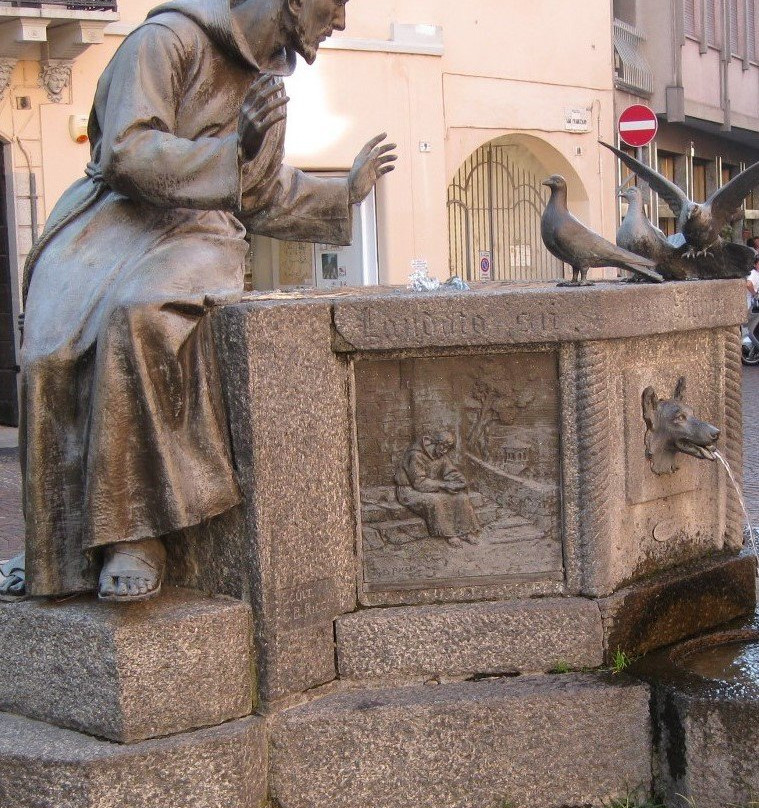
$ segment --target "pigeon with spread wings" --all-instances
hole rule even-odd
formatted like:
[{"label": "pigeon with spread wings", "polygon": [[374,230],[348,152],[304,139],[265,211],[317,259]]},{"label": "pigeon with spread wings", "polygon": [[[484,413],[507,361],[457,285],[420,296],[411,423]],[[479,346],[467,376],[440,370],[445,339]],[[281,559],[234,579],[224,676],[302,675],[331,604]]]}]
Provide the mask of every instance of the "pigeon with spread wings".
[{"label": "pigeon with spread wings", "polygon": [[759,184],[759,162],[755,163],[716,191],[703,203],[697,203],[689,199],[685,193],[670,180],[623,151],[602,141],[598,142],[610,150],[630,169],[648,184],[667,203],[677,219],[677,228],[684,238],[688,248],[687,256],[702,255],[721,244],[721,232],[732,220],[746,196]]}]

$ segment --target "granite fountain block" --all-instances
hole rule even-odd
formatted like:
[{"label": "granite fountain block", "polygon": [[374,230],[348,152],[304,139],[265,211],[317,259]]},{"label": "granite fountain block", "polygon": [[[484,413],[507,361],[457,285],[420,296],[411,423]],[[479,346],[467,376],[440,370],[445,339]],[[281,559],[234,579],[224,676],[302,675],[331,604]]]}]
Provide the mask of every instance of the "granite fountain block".
[{"label": "granite fountain block", "polygon": [[169,808],[261,808],[266,796],[266,745],[264,725],[260,718],[246,718],[216,727],[128,745],[116,744],[7,713],[0,713],[0,805],[18,808],[144,808],[158,806]]},{"label": "granite fountain block", "polygon": [[387,808],[483,808],[511,802],[536,808],[600,804],[624,791],[625,785],[651,788],[651,742],[648,687],[620,679],[609,681],[594,675],[570,674],[566,675],[508,678],[434,686],[421,685],[394,689],[369,689],[330,696],[283,712],[273,720],[270,753],[271,792],[276,804],[290,808],[360,808],[373,804]]},{"label": "granite fountain block", "polygon": [[169,589],[160,599],[130,605],[106,604],[85,596],[59,601],[32,600],[0,606],[0,709],[91,735],[128,743],[215,725],[251,714],[253,707],[251,610],[246,604],[223,597],[211,597],[186,590]]},{"label": "granite fountain block", "polygon": [[[334,621],[360,645],[356,626],[370,632],[371,617],[343,618],[358,607],[408,607],[409,633],[416,620],[411,607],[560,598],[604,599],[639,582],[667,586],[669,572],[706,558],[739,553],[743,539],[739,500],[719,465],[681,454],[672,474],[655,475],[646,454],[642,392],[651,387],[663,398],[686,376],[688,405],[723,432],[718,445],[741,479],[740,323],[745,313],[745,292],[740,281],[703,281],[695,285],[601,283],[593,287],[558,290],[550,284],[482,285],[468,292],[413,293],[398,289],[346,290],[337,295],[260,296],[218,309],[213,316],[236,465],[245,501],[220,529],[203,528],[203,540],[193,541],[186,583],[198,585],[192,569],[202,570],[219,590],[251,600],[256,614],[256,643],[260,697],[271,704],[336,679]],[[474,535],[449,540],[411,487],[397,484],[402,466],[426,440],[446,435],[445,463],[467,493],[459,496],[455,519],[470,524]],[[607,628],[640,611],[629,597],[605,605]],[[428,645],[408,668],[418,672],[437,665]],[[493,648],[480,657],[492,668],[501,652]],[[542,669],[548,662],[541,658],[516,662]],[[754,600],[741,585],[742,609]],[[341,663],[353,669],[344,643]],[[645,310],[646,318],[625,315]]]},{"label": "granite fountain block", "polygon": [[230,538],[240,543],[251,576],[244,588],[255,609],[260,694],[271,701],[335,679],[333,618],[356,607],[354,559],[355,525],[352,496],[350,401],[347,363],[331,351],[332,313],[329,300],[249,302],[217,311],[214,326],[224,382],[236,465],[245,496],[244,529]]},{"label": "granite fountain block", "polygon": [[579,598],[545,598],[523,601],[370,609],[343,616],[336,621],[338,665],[341,677],[361,680],[394,676],[420,678],[438,676],[454,677],[526,672],[547,672],[561,664],[577,669],[599,667],[602,663],[603,632],[599,608],[591,601]]}]

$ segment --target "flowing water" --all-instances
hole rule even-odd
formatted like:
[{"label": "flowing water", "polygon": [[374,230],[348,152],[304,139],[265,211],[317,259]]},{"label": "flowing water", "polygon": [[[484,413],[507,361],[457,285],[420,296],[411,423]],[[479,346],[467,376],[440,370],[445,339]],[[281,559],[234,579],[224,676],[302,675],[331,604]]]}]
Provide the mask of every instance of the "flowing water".
[{"label": "flowing water", "polygon": [[[757,547],[756,539],[747,509],[746,503],[739,485],[729,464],[725,457],[719,451],[714,450],[713,455],[722,463],[734,487],[740,502],[748,528],[751,545],[755,556],[759,561],[759,550]],[[759,564],[757,567],[757,576],[759,576]]]}]

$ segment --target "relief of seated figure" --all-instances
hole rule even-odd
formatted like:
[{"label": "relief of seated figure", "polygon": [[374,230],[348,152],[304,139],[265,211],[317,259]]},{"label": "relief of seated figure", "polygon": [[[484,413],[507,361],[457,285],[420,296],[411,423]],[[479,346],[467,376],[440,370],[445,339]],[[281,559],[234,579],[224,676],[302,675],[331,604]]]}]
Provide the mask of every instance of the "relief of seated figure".
[{"label": "relief of seated figure", "polygon": [[444,538],[452,547],[461,547],[464,543],[477,544],[480,528],[468,492],[467,480],[450,459],[450,454],[456,445],[455,436],[449,432],[442,432],[429,435],[424,435],[407,449],[395,476],[397,498],[399,503],[423,518],[431,538]]}]

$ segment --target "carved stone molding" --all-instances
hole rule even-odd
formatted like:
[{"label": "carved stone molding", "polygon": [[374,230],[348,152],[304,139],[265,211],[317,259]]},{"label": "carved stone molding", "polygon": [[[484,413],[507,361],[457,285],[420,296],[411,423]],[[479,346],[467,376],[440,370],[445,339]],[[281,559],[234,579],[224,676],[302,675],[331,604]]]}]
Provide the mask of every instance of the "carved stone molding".
[{"label": "carved stone molding", "polygon": [[12,74],[18,60],[14,59],[0,59],[0,100],[3,100],[10,85]]},{"label": "carved stone molding", "polygon": [[41,63],[41,69],[39,79],[40,86],[44,88],[49,100],[55,103],[60,103],[63,99],[63,92],[71,86],[72,68],[73,62],[66,60],[50,60]]},{"label": "carved stone molding", "polygon": [[[742,393],[742,376],[740,336],[736,329],[726,329],[722,332],[725,368],[724,383],[724,454],[736,477],[738,485],[742,487],[743,456]],[[738,493],[729,482],[725,479],[726,489],[725,540],[728,547],[736,552],[742,548],[744,539],[743,534],[744,515]]]}]

